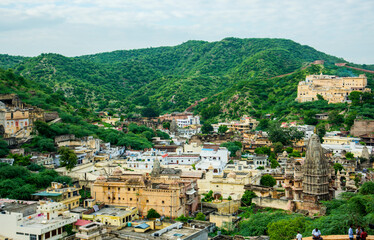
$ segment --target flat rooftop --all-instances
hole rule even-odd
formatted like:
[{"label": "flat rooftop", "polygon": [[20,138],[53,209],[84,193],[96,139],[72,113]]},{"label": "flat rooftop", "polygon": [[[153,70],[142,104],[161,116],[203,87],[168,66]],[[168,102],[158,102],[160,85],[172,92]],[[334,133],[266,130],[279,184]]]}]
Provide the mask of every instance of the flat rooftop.
[{"label": "flat rooftop", "polygon": [[161,235],[161,237],[165,238],[166,239],[181,239],[181,240],[185,239],[198,232],[202,230],[197,228],[193,229],[193,228],[184,227],[180,229],[173,229]]},{"label": "flat rooftop", "polygon": [[[99,215],[116,216],[121,216],[130,214],[132,212],[129,210],[127,210],[123,208],[109,207],[104,207],[98,211],[88,214],[89,215]],[[132,207],[131,209],[133,209]]]},{"label": "flat rooftop", "polygon": [[202,230],[197,228],[193,229],[188,227],[184,227],[180,229],[173,229],[163,234],[159,237],[155,237],[151,235],[154,233],[158,231],[159,230],[149,230],[143,233],[139,232],[134,232],[134,228],[132,227],[126,227],[122,229],[114,232],[118,234],[118,238],[114,238],[113,234],[106,238],[102,238],[105,240],[114,239],[123,239],[127,237],[130,237],[134,239],[145,240],[153,239],[166,240],[181,239],[181,240],[185,239],[198,232]]}]

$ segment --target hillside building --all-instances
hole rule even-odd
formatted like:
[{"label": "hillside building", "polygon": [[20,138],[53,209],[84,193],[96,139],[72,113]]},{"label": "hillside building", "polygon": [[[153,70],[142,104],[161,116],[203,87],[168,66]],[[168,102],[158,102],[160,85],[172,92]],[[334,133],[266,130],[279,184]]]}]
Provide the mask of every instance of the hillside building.
[{"label": "hillside building", "polygon": [[241,117],[240,121],[234,121],[221,123],[215,124],[212,125],[214,129],[215,132],[218,132],[219,127],[222,126],[227,126],[229,131],[244,133],[248,133],[249,131],[254,130],[258,125],[259,123],[260,122],[255,119],[244,115],[245,116]]},{"label": "hillside building", "polygon": [[218,145],[207,144],[203,146],[203,147],[200,154],[200,160],[195,166],[197,170],[205,170],[206,172],[213,171],[213,174],[218,175],[222,173],[228,161],[229,155],[229,151],[225,148]]},{"label": "hillside building", "polygon": [[97,201],[102,202],[108,205],[119,206],[137,207],[141,215],[146,216],[148,210],[152,208],[156,210],[159,214],[172,218],[176,218],[182,214],[191,214],[197,210],[197,205],[199,201],[199,197],[197,193],[197,179],[183,179],[177,176],[181,175],[181,170],[167,169],[161,168],[159,161],[155,159],[154,167],[150,175],[146,174],[133,173],[123,174],[121,170],[114,171],[112,176],[108,178],[101,176],[96,180],[91,189],[91,194]]},{"label": "hillside building", "polygon": [[353,91],[369,92],[372,91],[368,88],[366,88],[367,84],[367,79],[365,75],[360,75],[357,77],[340,77],[332,75],[310,75],[306,77],[305,81],[299,82],[297,96],[296,100],[299,102],[305,102],[318,100],[317,95],[320,95],[326,100],[330,103],[340,103],[347,102],[349,94]]},{"label": "hillside building", "polygon": [[253,176],[257,174],[258,170],[252,170],[248,165],[244,164],[229,164],[220,175],[214,175],[212,171],[207,172],[204,179],[198,179],[199,194],[208,193],[211,189],[214,193],[214,195],[219,195],[226,199],[230,196],[232,200],[240,200],[245,190],[243,185],[250,184]]},{"label": "hillside building", "polygon": [[39,192],[32,195],[36,198],[47,198],[60,203],[64,204],[66,210],[74,209],[75,208],[79,207],[79,201],[81,197],[79,193],[80,187],[70,187],[65,184],[63,184],[56,182],[52,182],[51,187],[42,192]]}]

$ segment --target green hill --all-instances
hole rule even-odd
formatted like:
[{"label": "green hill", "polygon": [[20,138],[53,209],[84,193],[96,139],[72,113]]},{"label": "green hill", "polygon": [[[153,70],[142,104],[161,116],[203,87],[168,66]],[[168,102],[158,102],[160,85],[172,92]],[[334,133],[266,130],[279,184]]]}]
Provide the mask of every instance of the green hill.
[{"label": "green hill", "polygon": [[[65,93],[66,101],[75,108],[86,108],[90,110],[111,110],[132,115],[142,113],[142,109],[153,108],[156,113],[161,113],[184,110],[196,101],[206,97],[208,100],[199,104],[194,111],[201,112],[210,106],[220,105],[219,117],[226,118],[236,118],[244,113],[260,117],[265,113],[283,114],[288,112],[296,97],[296,88],[298,81],[302,80],[308,72],[321,72],[320,68],[312,67],[304,68],[316,60],[325,60],[324,72],[330,72],[338,74],[356,74],[355,70],[335,67],[333,63],[346,61],[320,52],[308,46],[304,46],[287,39],[249,39],[227,38],[217,42],[191,41],[172,47],[164,47],[130,50],[122,50],[70,58],[55,54],[43,54],[37,57],[0,61],[0,66],[7,67],[11,66],[15,72],[34,82],[40,84],[41,88],[54,91],[61,90]],[[296,73],[284,77],[272,78],[279,75],[295,72]],[[371,69],[372,65],[353,65],[360,67]],[[372,76],[369,76],[369,82],[372,86]]]}]

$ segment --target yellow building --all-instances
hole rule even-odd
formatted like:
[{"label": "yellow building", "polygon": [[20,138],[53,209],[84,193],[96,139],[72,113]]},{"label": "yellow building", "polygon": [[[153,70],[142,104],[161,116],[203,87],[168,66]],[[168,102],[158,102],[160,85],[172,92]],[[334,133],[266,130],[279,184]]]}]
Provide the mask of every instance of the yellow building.
[{"label": "yellow building", "polygon": [[103,176],[99,176],[91,188],[91,194],[98,202],[102,202],[109,205],[122,206],[137,207],[141,215],[146,216],[149,209],[153,208],[160,214],[168,217],[175,218],[183,214],[189,214],[197,210],[197,205],[199,201],[197,190],[197,183],[195,179],[182,179],[175,176],[171,177],[157,176],[151,176],[143,174],[135,173],[122,174],[121,170],[116,170],[108,179]]},{"label": "yellow building", "polygon": [[63,204],[67,207],[64,208],[69,210],[75,208],[79,206],[79,201],[81,197],[79,193],[80,188],[74,187],[70,187],[65,184],[63,184],[56,182],[52,182],[50,188],[49,188],[45,191],[33,194],[33,196],[37,197],[41,198],[39,197],[49,198],[55,201]]},{"label": "yellow building", "polygon": [[350,145],[352,143],[358,143],[360,140],[360,138],[349,137],[333,136],[326,136],[322,138],[324,139],[323,144],[341,145]]},{"label": "yellow building", "polygon": [[365,75],[361,75],[358,77],[340,77],[332,75],[324,75],[311,75],[307,76],[305,81],[301,81],[298,85],[298,94],[296,100],[299,102],[305,102],[318,100],[317,95],[320,95],[326,100],[330,103],[338,103],[347,102],[349,94],[353,91],[369,92],[372,91],[368,88],[366,88],[367,84],[367,79]]},{"label": "yellow building", "polygon": [[83,213],[82,218],[82,219],[87,220],[95,221],[96,222],[98,221],[106,225],[112,226],[117,228],[121,228],[126,226],[128,222],[139,219],[138,214],[138,209],[135,207],[104,207],[96,211],[91,211]]},{"label": "yellow building", "polygon": [[258,126],[259,123],[260,122],[255,119],[247,116],[246,115],[242,117],[241,117],[240,121],[234,121],[222,123],[215,124],[218,131],[219,126],[227,126],[229,131],[244,133],[246,133],[254,129]]}]

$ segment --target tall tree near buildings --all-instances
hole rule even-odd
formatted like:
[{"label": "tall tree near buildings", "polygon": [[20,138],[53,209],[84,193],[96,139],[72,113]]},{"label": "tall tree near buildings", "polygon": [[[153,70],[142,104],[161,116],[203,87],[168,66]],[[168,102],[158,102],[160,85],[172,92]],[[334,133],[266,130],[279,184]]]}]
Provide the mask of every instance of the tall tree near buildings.
[{"label": "tall tree near buildings", "polygon": [[61,166],[66,167],[67,170],[69,170],[73,169],[76,165],[78,160],[76,155],[73,151],[66,147],[61,147],[58,151],[58,152],[60,155],[60,162]]},{"label": "tall tree near buildings", "polygon": [[213,128],[211,124],[206,122],[206,124],[205,122],[201,128],[201,132],[204,134],[208,134],[212,132],[213,130]]},{"label": "tall tree near buildings", "polygon": [[8,146],[7,142],[0,138],[0,157],[4,157],[8,155],[10,151],[8,148]]},{"label": "tall tree near buildings", "polygon": [[220,127],[219,125],[218,132],[219,133],[224,133],[228,131],[228,127],[225,125],[221,125]]}]

